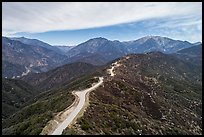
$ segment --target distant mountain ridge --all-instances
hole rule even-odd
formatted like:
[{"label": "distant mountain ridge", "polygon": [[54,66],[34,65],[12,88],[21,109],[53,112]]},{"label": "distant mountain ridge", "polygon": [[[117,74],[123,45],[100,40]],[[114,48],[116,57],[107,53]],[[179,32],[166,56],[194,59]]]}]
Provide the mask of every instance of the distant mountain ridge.
[{"label": "distant mountain ridge", "polygon": [[197,42],[193,43],[195,45],[199,45],[203,43],[201,42]]},{"label": "distant mountain ridge", "polygon": [[61,50],[61,52],[65,53],[72,49],[74,46],[66,46],[56,45],[54,46]]},{"label": "distant mountain ridge", "polygon": [[201,44],[191,47],[183,49],[178,51],[178,53],[180,53],[183,54],[181,53],[185,54],[198,56],[202,56],[202,45]]},{"label": "distant mountain ridge", "polygon": [[62,62],[67,59],[67,56],[58,53],[54,51],[44,47],[37,45],[31,45],[23,43],[17,40],[13,40],[6,37],[2,37],[2,67],[3,77],[13,78],[20,77],[24,75],[26,75],[31,72],[36,73],[44,72],[56,67],[62,65]]},{"label": "distant mountain ridge", "polygon": [[16,40],[28,45],[37,46],[43,47],[48,49],[51,50],[52,50],[60,54],[62,54],[61,50],[60,50],[56,47],[44,42],[37,39],[31,39],[23,37],[13,37],[9,38],[12,40]]},{"label": "distant mountain ridge", "polygon": [[145,53],[153,51],[158,51],[169,54],[174,53],[180,50],[191,47],[196,46],[196,43],[193,44],[186,41],[174,40],[166,37],[154,36],[147,36],[133,41],[129,41],[121,42],[117,40],[112,41],[102,37],[94,38],[88,40],[76,46],[72,47],[52,46],[46,43],[36,39],[30,39],[23,37],[14,37],[12,38],[2,37],[3,55],[3,77],[16,78],[17,76],[20,77],[27,74],[31,72],[36,73],[44,72],[62,65],[70,63],[78,62],[82,62],[89,63],[93,65],[104,65],[107,63],[125,55],[137,53]]},{"label": "distant mountain ridge", "polygon": [[[111,61],[124,55],[128,53],[127,52],[126,48],[123,43],[122,43],[118,41],[111,41],[107,39],[100,37],[98,38],[94,38],[87,41],[76,46],[67,52],[67,56],[70,58],[68,60],[69,62],[73,60],[79,60],[83,61],[85,59],[83,58],[88,58],[91,56],[95,55],[95,57],[91,59],[91,58],[89,59],[90,63],[96,64],[99,65],[103,65],[110,61]],[[102,64],[98,63],[100,64],[95,63],[95,58],[100,58]]]},{"label": "distant mountain ridge", "polygon": [[174,53],[174,55],[182,60],[186,61],[187,62],[192,63],[197,65],[202,66],[202,44],[198,44],[200,45],[196,45],[192,47],[187,48],[180,50],[176,53]]},{"label": "distant mountain ridge", "polygon": [[[124,54],[127,53],[126,49],[122,43],[118,41],[111,41],[107,39],[100,37],[98,38],[94,38],[87,41],[78,45],[70,50],[67,54],[70,57],[72,57],[82,53],[84,54],[91,53],[95,53],[100,52],[100,54],[104,54],[105,57],[106,55],[106,58],[115,58],[115,56],[119,56]],[[117,53],[119,55],[117,55],[113,53]]]},{"label": "distant mountain ridge", "polygon": [[133,41],[130,43],[128,43],[126,42],[128,49],[130,53],[141,53],[155,51],[160,51],[164,53],[173,53],[179,50],[193,46],[195,45],[186,41],[174,40],[166,37],[154,36],[147,36],[142,38],[141,38],[137,40]]},{"label": "distant mountain ridge", "polygon": [[[191,47],[195,45],[186,41],[174,40],[166,37],[154,36],[148,36],[132,41],[119,42],[121,41],[111,41],[105,38],[100,37],[91,39],[74,47],[65,54],[69,57],[70,61],[79,59],[82,60],[87,57],[91,54],[98,54],[103,57],[103,62],[107,63],[108,62],[128,54],[140,53],[144,53],[154,51],[159,51],[165,53],[174,53],[178,51],[179,50]],[[90,61],[90,63],[95,61]]]}]

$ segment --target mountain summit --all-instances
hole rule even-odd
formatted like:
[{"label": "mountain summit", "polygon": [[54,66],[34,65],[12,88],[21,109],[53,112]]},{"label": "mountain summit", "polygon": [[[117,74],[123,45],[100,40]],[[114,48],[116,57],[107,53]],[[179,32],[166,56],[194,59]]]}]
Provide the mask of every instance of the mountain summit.
[{"label": "mountain summit", "polygon": [[179,50],[193,46],[195,46],[194,45],[186,41],[174,40],[166,37],[156,36],[146,36],[134,41],[129,42],[125,42],[128,48],[128,51],[132,53],[141,53],[153,51],[160,51],[166,53],[173,53]]}]

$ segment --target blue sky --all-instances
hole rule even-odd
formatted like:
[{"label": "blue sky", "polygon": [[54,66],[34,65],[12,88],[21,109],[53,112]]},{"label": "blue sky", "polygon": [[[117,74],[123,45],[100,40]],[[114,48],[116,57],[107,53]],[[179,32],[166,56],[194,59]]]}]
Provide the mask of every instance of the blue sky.
[{"label": "blue sky", "polygon": [[[30,4],[19,2],[21,3],[12,3],[12,4],[4,2],[3,5],[2,32],[4,36],[22,36],[30,38],[36,38],[53,45],[77,45],[91,38],[100,37],[104,37],[111,40],[116,40],[123,41],[134,40],[149,35],[156,35],[168,37],[175,39],[184,40],[192,42],[202,41],[202,3],[162,3],[151,3],[147,2],[143,3],[87,3],[67,3],[63,4],[59,3],[52,4],[46,3],[30,3]],[[61,9],[57,13],[53,12],[54,8]],[[46,6],[46,8],[42,8],[42,6]]]}]

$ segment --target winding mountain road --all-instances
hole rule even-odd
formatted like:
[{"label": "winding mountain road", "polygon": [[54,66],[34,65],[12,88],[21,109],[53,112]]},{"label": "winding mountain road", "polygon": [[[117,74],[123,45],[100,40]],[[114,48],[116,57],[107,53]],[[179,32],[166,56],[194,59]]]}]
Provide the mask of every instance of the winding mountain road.
[{"label": "winding mountain road", "polygon": [[[52,135],[61,135],[64,129],[70,125],[76,120],[79,115],[80,111],[82,111],[84,107],[85,109],[85,105],[87,102],[87,97],[88,93],[94,90],[100,86],[103,82],[103,77],[99,77],[99,82],[92,85],[93,86],[89,88],[84,90],[78,91],[73,91],[72,93],[75,97],[75,101],[63,112],[62,112],[58,115],[56,119],[52,120],[51,124],[47,126],[48,131],[47,134]],[[113,71],[113,69],[121,65],[117,63],[119,62],[114,62],[116,63],[113,63],[110,69],[107,69],[108,73],[113,77],[115,75]],[[55,124],[53,125],[53,121]]]},{"label": "winding mountain road", "polygon": [[61,135],[63,131],[66,127],[70,125],[77,116],[81,110],[82,110],[85,105],[86,101],[87,101],[86,96],[87,93],[92,91],[99,87],[103,82],[103,77],[99,77],[99,82],[95,84],[91,87],[87,89],[80,91],[73,91],[72,94],[74,94],[76,98],[79,98],[76,100],[79,100],[77,105],[74,109],[67,117],[63,122],[59,123],[58,124],[58,125],[55,130],[50,134],[53,135]]}]

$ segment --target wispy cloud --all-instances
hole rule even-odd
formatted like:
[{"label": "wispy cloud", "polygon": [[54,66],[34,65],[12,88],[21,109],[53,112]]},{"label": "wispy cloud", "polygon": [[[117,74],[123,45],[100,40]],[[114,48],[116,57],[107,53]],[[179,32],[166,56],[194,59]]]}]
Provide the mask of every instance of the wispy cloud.
[{"label": "wispy cloud", "polygon": [[[200,2],[163,2],[165,3],[157,2],[145,2],[133,3],[131,2],[123,3],[99,2],[92,3],[88,2],[84,3],[76,2],[65,2],[67,3],[59,2],[48,2],[50,3],[43,2],[39,3],[31,2],[3,2],[2,7],[2,21],[3,35],[7,35],[12,34],[19,32],[37,33],[58,30],[73,30],[89,28],[108,26],[123,23],[134,22],[151,19],[168,18],[174,18],[178,19],[182,17],[184,18],[187,17],[186,22],[181,22],[181,20],[176,21],[164,24],[163,23],[163,27],[171,26],[172,27],[178,27],[178,24],[188,26],[192,24],[196,24],[201,29],[202,3]],[[190,20],[190,17],[197,18],[199,19]],[[162,25],[158,27],[162,28]]]}]

